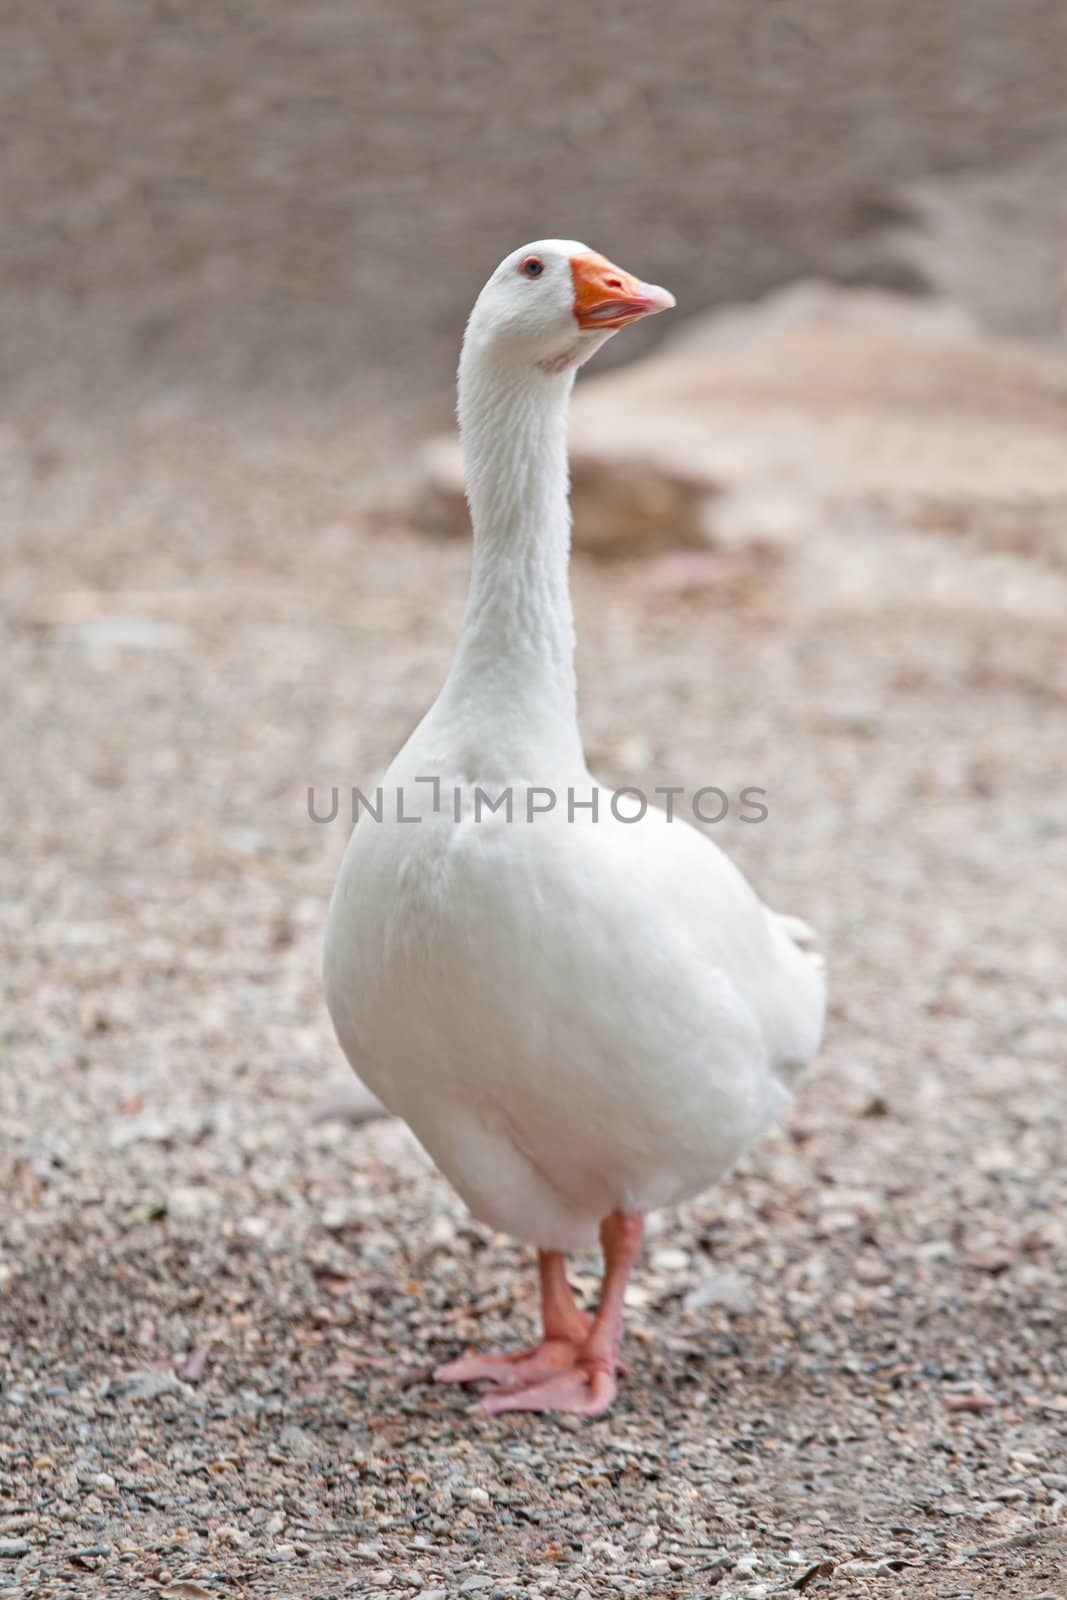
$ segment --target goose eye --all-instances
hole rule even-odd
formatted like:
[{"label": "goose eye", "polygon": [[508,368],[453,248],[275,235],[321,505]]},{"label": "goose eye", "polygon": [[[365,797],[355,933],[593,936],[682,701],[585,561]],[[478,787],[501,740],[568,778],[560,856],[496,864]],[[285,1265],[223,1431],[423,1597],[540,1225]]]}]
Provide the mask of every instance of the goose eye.
[{"label": "goose eye", "polygon": [[530,278],[536,278],[543,274],[544,268],[544,264],[540,257],[535,256],[531,256],[524,259],[520,269],[522,274]]}]

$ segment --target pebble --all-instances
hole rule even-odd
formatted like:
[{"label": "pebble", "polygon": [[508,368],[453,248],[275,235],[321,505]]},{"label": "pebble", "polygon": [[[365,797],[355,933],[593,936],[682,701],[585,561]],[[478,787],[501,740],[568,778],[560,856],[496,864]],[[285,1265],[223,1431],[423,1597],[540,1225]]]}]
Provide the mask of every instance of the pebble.
[{"label": "pebble", "polygon": [[324,1207],[321,1218],[323,1228],[327,1231],[333,1233],[342,1232],[351,1226],[352,1219],[349,1204],[345,1201],[333,1201]]},{"label": "pebble", "polygon": [[654,1270],[671,1273],[684,1271],[690,1266],[690,1256],[688,1252],[682,1249],[674,1247],[665,1247],[654,1251],[651,1257],[651,1264]]},{"label": "pebble", "polygon": [[237,1224],[237,1232],[243,1237],[255,1241],[264,1240],[270,1231],[271,1225],[266,1217],[254,1214],[242,1217]]},{"label": "pebble", "polygon": [[216,1537],[222,1542],[241,1548],[247,1547],[251,1541],[250,1533],[232,1524],[222,1524],[217,1528]]},{"label": "pebble", "polygon": [[429,1239],[432,1246],[437,1247],[445,1247],[454,1244],[456,1237],[456,1226],[450,1217],[442,1213],[434,1217],[431,1222],[429,1232]]},{"label": "pebble", "polygon": [[201,1219],[207,1212],[218,1209],[218,1198],[210,1189],[203,1185],[190,1185],[176,1185],[168,1191],[166,1203],[168,1217],[175,1222],[189,1222]]},{"label": "pebble", "polygon": [[17,1559],[30,1552],[33,1548],[32,1542],[24,1539],[2,1539],[0,1543],[0,1559]]},{"label": "pebble", "polygon": [[729,1269],[724,1269],[698,1284],[684,1296],[683,1304],[686,1309],[697,1310],[717,1306],[743,1314],[748,1314],[754,1309],[755,1301],[751,1284],[744,1275]]},{"label": "pebble", "polygon": [[195,1399],[195,1392],[172,1373],[159,1369],[148,1368],[134,1371],[106,1380],[101,1390],[101,1397],[130,1402],[148,1401],[171,1396],[191,1401]]}]

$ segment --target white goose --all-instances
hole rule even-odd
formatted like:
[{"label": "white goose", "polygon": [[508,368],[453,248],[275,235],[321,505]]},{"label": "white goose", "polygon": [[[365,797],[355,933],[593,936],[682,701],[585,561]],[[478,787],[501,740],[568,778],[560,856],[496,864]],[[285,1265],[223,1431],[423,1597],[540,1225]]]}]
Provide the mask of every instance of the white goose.
[{"label": "white goose", "polygon": [[[479,1220],[538,1246],[544,1339],[530,1351],[459,1358],[436,1372],[439,1381],[486,1381],[480,1410],[562,1410],[598,1415],[615,1396],[624,1289],[640,1244],[643,1212],[688,1198],[720,1178],[789,1103],[794,1076],[819,1048],[825,1006],[821,961],[804,951],[804,925],[770,912],[707,835],[652,808],[637,823],[617,819],[604,792],[596,818],[583,804],[593,792],[577,725],[573,620],[568,587],[569,514],[565,419],[576,370],[621,326],[675,304],[668,291],[638,281],[577,241],[540,240],[507,256],[481,291],[467,326],[459,369],[458,406],[474,535],[473,576],[460,644],[443,690],[383,778],[383,820],[365,816],[351,837],[329,912],[325,970],[327,1001],[342,1047],[366,1083],[406,1122]],[[596,1316],[578,1310],[567,1281],[563,1252],[594,1240],[598,1227],[606,1265]]]}]

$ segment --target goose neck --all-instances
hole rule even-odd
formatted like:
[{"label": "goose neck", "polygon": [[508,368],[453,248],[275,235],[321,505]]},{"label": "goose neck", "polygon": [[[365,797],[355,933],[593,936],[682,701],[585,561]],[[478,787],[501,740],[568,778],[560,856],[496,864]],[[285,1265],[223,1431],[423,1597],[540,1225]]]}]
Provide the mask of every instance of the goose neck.
[{"label": "goose neck", "polygon": [[505,726],[528,748],[580,751],[577,728],[573,617],[568,578],[570,531],[566,429],[573,375],[492,366],[482,353],[465,348],[460,370],[459,414],[474,542],[472,577],[461,641],[447,690],[452,705],[472,701],[481,722],[499,739]]}]

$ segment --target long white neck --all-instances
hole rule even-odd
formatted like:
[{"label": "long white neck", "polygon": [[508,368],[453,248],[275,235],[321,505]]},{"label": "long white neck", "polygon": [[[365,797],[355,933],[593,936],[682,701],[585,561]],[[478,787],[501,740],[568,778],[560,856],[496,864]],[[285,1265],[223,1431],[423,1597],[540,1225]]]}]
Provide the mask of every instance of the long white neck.
[{"label": "long white neck", "polygon": [[570,535],[566,427],[574,371],[550,375],[537,369],[503,367],[468,336],[460,363],[458,410],[474,539],[472,579],[460,644],[439,705],[451,724],[466,729],[485,755],[509,760],[583,764],[577,723],[573,617],[568,578]]}]

